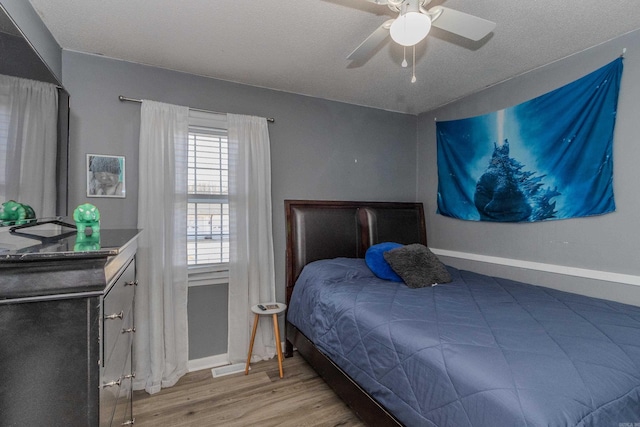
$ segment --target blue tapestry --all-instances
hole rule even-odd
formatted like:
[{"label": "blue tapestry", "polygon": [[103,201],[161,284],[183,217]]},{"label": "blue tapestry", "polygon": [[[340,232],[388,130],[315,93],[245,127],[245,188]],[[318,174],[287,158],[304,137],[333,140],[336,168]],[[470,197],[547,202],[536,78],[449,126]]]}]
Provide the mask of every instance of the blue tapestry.
[{"label": "blue tapestry", "polygon": [[581,217],[615,212],[612,147],[618,95],[623,66],[620,58],[572,83],[519,105],[482,116],[437,123],[438,214],[461,219],[480,221],[523,222]]}]

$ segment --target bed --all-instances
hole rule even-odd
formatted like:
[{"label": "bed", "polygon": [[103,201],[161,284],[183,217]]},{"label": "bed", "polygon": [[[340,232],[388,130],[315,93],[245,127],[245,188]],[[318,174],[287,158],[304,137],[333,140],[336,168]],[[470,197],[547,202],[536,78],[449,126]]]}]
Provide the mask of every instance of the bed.
[{"label": "bed", "polygon": [[478,274],[447,267],[453,282],[419,289],[375,277],[363,259],[368,247],[381,242],[427,244],[422,204],[411,203],[304,201],[285,201],[287,228],[287,356],[294,347],[368,425],[449,426],[632,426],[640,424],[640,308]]}]

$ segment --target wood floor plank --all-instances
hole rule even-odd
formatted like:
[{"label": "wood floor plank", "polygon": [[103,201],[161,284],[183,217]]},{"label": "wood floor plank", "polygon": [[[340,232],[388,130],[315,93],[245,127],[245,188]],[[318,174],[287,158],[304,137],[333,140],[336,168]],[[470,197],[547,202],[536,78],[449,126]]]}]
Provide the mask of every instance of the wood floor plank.
[{"label": "wood floor plank", "polygon": [[210,370],[196,371],[186,375],[173,387],[165,389],[152,396],[143,391],[134,391],[134,413],[136,426],[152,426],[193,427],[212,426],[241,427],[258,425],[266,427],[337,426],[360,427],[364,425],[300,356],[295,353],[295,357],[284,359],[284,378],[280,379],[277,358],[252,364],[250,374],[245,376],[243,372],[213,379]]}]

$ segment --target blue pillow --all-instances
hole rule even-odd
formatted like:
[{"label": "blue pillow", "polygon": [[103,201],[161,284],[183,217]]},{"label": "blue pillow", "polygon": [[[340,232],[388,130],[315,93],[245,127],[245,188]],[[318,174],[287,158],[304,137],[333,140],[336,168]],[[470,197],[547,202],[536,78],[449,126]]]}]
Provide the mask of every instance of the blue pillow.
[{"label": "blue pillow", "polygon": [[398,282],[403,282],[402,278],[396,274],[384,257],[384,252],[404,246],[402,244],[390,242],[384,242],[372,246],[368,248],[365,254],[365,261],[370,270],[378,277],[382,279]]}]

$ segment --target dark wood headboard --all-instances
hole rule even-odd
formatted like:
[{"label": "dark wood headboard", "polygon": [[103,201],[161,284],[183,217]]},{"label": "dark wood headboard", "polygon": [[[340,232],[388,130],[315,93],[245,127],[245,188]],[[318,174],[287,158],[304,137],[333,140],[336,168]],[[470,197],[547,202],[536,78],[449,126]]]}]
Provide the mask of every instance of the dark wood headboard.
[{"label": "dark wood headboard", "polygon": [[295,283],[304,265],[317,260],[340,257],[363,258],[368,248],[373,244],[390,241],[405,244],[418,243],[427,244],[423,205],[419,203],[387,202],[333,201],[285,200],[286,230],[286,300],[288,304]]}]

